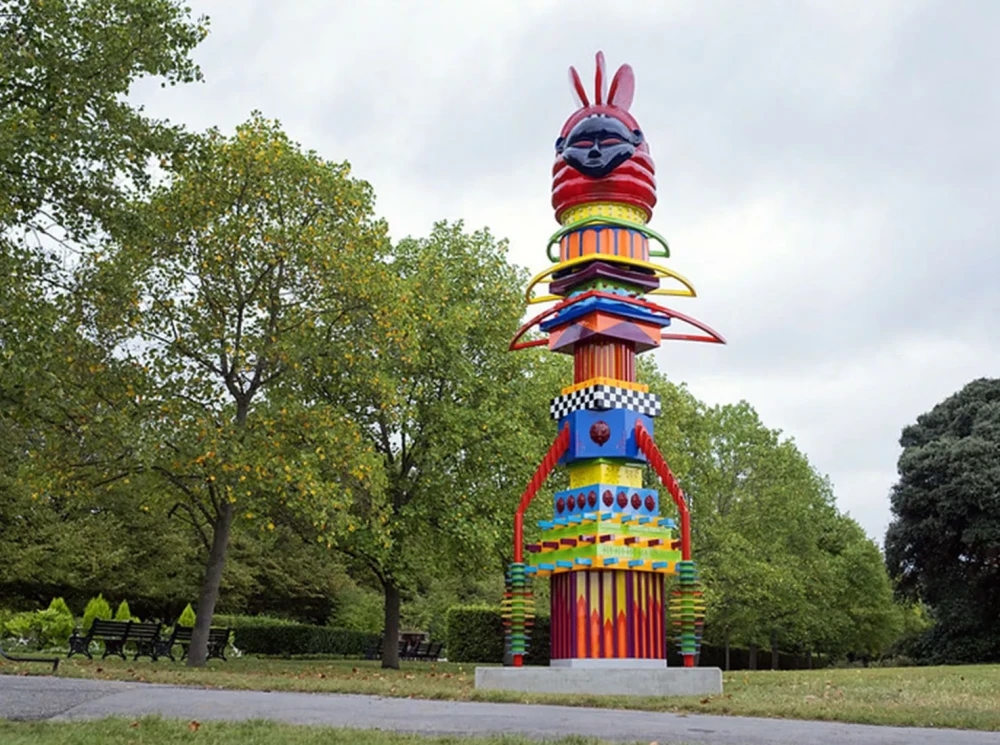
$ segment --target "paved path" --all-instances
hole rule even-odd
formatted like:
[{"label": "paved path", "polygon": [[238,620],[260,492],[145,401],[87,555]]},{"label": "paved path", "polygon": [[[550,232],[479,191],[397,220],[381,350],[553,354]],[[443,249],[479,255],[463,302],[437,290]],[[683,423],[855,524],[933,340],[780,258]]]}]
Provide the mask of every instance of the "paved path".
[{"label": "paved path", "polygon": [[538,738],[553,738],[575,733],[614,741],[674,743],[705,745],[1000,745],[1000,733],[885,727],[836,723],[593,709],[553,706],[434,701],[352,695],[238,691],[105,681],[0,675],[0,718],[61,720],[158,714],[167,718],[236,720],[262,718],[294,723],[381,729],[431,734],[480,735],[513,731]]}]

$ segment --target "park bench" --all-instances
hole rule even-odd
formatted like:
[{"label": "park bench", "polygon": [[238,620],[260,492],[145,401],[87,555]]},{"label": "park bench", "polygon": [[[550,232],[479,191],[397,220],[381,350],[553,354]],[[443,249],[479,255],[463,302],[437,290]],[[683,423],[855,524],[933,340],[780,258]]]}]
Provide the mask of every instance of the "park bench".
[{"label": "park bench", "polygon": [[156,655],[159,657],[167,657],[172,661],[176,661],[173,652],[174,646],[181,645],[185,655],[187,646],[190,645],[193,627],[176,624],[170,636],[164,639],[159,639],[156,644]]},{"label": "park bench", "polygon": [[[207,659],[220,659],[224,661],[228,661],[225,655],[225,650],[228,645],[232,630],[229,628],[210,628],[208,637],[207,648]],[[182,647],[182,660],[186,659],[188,655],[193,628],[185,627],[180,627],[188,629],[183,638],[177,641]]]},{"label": "park bench", "polygon": [[[444,644],[440,643],[431,643],[417,639],[401,639],[398,643],[398,657],[403,660],[424,660],[437,661]],[[380,658],[382,651],[383,640],[376,645],[370,646],[365,653],[365,658],[370,660]]]},{"label": "park bench", "polygon": [[91,643],[96,641],[105,643],[105,650],[102,659],[112,654],[119,656],[125,661],[126,657],[123,648],[131,622],[111,621],[95,619],[85,635],[81,635],[75,630],[69,639],[69,658],[78,653],[84,654],[88,659],[92,659],[90,648]]},{"label": "park bench", "polygon": [[129,621],[112,621],[95,619],[86,634],[82,635],[76,630],[69,639],[69,651],[68,658],[78,653],[86,655],[88,659],[92,659],[90,648],[91,642],[103,642],[105,647],[102,659],[112,655],[127,659],[124,647],[127,642],[133,642],[137,649],[134,659],[148,655],[154,662],[157,658],[156,651],[156,642],[160,639],[161,623],[145,623]]},{"label": "park bench", "polygon": [[154,662],[158,659],[157,645],[160,640],[160,635],[162,627],[162,623],[140,623],[132,621],[127,632],[126,641],[135,644],[136,650],[133,660],[138,660],[140,656],[147,656]]},{"label": "park bench", "polygon": [[441,643],[421,642],[410,646],[406,653],[399,656],[404,659],[419,661],[436,661],[444,644]]}]

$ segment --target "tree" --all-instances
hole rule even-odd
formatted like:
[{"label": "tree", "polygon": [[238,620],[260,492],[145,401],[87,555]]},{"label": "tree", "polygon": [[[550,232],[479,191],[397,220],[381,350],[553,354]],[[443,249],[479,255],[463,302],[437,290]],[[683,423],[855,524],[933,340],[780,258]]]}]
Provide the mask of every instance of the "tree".
[{"label": "tree", "polygon": [[498,541],[509,541],[509,532],[501,530],[543,449],[528,435],[541,416],[518,405],[519,393],[531,384],[522,358],[506,351],[524,310],[521,292],[525,277],[506,260],[506,245],[484,231],[465,233],[461,224],[438,223],[428,239],[403,239],[393,251],[393,316],[371,319],[373,327],[356,338],[354,353],[337,364],[324,360],[310,379],[317,399],[345,407],[379,457],[386,485],[384,497],[359,491],[351,508],[352,521],[333,544],[367,568],[381,585],[385,598],[383,667],[399,667],[396,640],[399,630],[401,594],[421,572],[452,570],[478,573],[493,562]]},{"label": "tree", "polygon": [[656,422],[655,438],[685,490],[692,511],[693,547],[706,590],[706,638],[728,646],[732,639],[756,647],[769,645],[774,653],[779,642],[787,649],[866,654],[883,650],[901,630],[899,608],[893,604],[889,583],[877,549],[856,523],[836,510],[831,484],[817,472],[793,442],[765,426],[748,402],[707,408],[680,386],[674,385],[653,368],[640,368],[641,377],[661,398],[665,412]]},{"label": "tree", "polygon": [[0,547],[28,541],[43,526],[64,543],[45,547],[37,540],[28,554],[11,552],[28,574],[17,575],[5,561],[6,581],[18,582],[32,574],[27,556],[48,555],[43,564],[54,571],[67,541],[85,540],[86,532],[57,531],[57,516],[62,509],[24,488],[21,475],[42,426],[61,427],[68,367],[82,358],[76,351],[82,342],[72,303],[67,303],[68,275],[76,257],[123,216],[127,202],[149,186],[149,159],[168,161],[185,144],[181,129],[153,120],[129,105],[125,95],[138,79],[154,76],[171,85],[200,79],[200,72],[189,54],[207,32],[207,18],[190,19],[190,11],[174,0],[8,0],[0,5],[0,276],[0,368],[0,506]]},{"label": "tree", "polygon": [[172,85],[201,79],[200,71],[190,58],[191,51],[207,35],[207,18],[190,19],[190,10],[174,0],[6,0],[0,7],[0,169],[0,226],[14,226],[34,237],[45,235],[57,242],[82,240],[125,205],[130,188],[149,185],[148,158],[169,157],[180,145],[180,130],[149,118],[128,104],[125,97],[136,80],[153,75]]},{"label": "tree", "polygon": [[[87,327],[102,349],[115,349],[114,359],[100,364],[94,375],[111,375],[97,427],[94,412],[76,417],[72,434],[100,454],[82,461],[85,468],[56,464],[86,480],[82,488],[123,483],[139,472],[157,477],[168,514],[186,521],[201,539],[207,556],[188,665],[205,663],[207,635],[218,596],[234,519],[257,523],[263,530],[274,530],[273,512],[303,517],[332,530],[356,486],[375,492],[361,437],[334,405],[303,401],[294,380],[305,371],[304,355],[320,347],[319,328],[328,340],[350,339],[353,320],[370,313],[383,264],[385,225],[372,216],[372,191],[367,183],[350,178],[348,164],[327,162],[291,142],[277,124],[256,115],[229,138],[210,130],[149,200],[133,205],[133,216],[100,251],[87,258],[79,273]],[[59,462],[61,453],[50,447],[46,457]]]},{"label": "tree", "polygon": [[982,379],[973,381],[903,429],[900,444],[904,448],[898,462],[899,479],[890,493],[893,518],[886,535],[886,562],[901,595],[913,599],[919,598],[931,608],[936,622],[929,657],[939,662],[983,662],[1000,660],[1000,463],[1000,379]]}]

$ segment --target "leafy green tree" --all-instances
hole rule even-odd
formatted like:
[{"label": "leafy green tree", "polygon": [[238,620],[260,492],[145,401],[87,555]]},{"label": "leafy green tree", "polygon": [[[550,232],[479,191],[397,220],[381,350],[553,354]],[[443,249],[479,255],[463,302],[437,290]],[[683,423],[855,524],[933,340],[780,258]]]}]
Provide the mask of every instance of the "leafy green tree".
[{"label": "leafy green tree", "polygon": [[121,621],[131,621],[133,617],[127,601],[126,600],[122,600],[117,609],[114,615],[114,620]]},{"label": "leafy green tree", "polygon": [[[650,366],[640,368],[640,376],[663,401],[665,414],[657,420],[655,434],[658,443],[686,491],[692,516],[694,550],[705,585],[707,610],[706,639],[728,647],[732,640],[746,645],[804,651],[819,650],[836,654],[873,654],[885,648],[900,631],[900,610],[892,601],[890,586],[877,549],[854,521],[836,511],[831,484],[820,476],[791,440],[766,427],[748,403],[708,408]],[[655,475],[649,473],[646,483],[655,483]]]},{"label": "leafy green tree", "polygon": [[936,624],[924,654],[936,662],[983,662],[1000,660],[1000,515],[1000,379],[976,379],[903,429],[900,443],[903,449],[898,462],[899,478],[891,493],[893,519],[886,534],[886,562],[902,596],[921,600],[932,609]]},{"label": "leafy green tree", "polygon": [[[185,146],[182,130],[149,118],[128,103],[126,96],[135,81],[152,76],[172,85],[201,78],[189,54],[207,32],[207,19],[192,20],[189,9],[172,0],[10,0],[0,5],[0,274],[6,279],[0,283],[0,514],[0,554],[7,547],[21,570],[6,561],[0,563],[0,584],[20,586],[22,597],[31,595],[32,557],[48,576],[59,574],[66,546],[85,537],[85,532],[57,531],[49,495],[31,494],[21,477],[27,456],[37,442],[42,424],[62,428],[68,366],[82,358],[75,351],[81,340],[67,279],[78,255],[127,214],[127,202],[149,186],[149,160],[167,162]],[[53,543],[46,549],[38,529],[52,530]],[[39,597],[53,584],[47,581],[36,585]],[[26,543],[31,551],[18,553],[15,548]]]},{"label": "leafy green tree", "polygon": [[465,233],[461,224],[438,223],[428,239],[403,239],[392,252],[394,315],[372,319],[372,328],[356,337],[353,354],[324,361],[310,378],[316,399],[345,407],[379,457],[386,485],[384,496],[358,491],[350,509],[351,520],[331,543],[369,570],[383,589],[385,604],[383,667],[398,667],[396,640],[400,622],[401,594],[422,573],[449,570],[479,573],[492,564],[498,542],[509,542],[509,516],[540,452],[524,434],[540,414],[518,407],[518,391],[529,383],[520,357],[508,353],[507,345],[523,314],[523,273],[508,263],[505,244],[484,231]]},{"label": "leafy green tree", "polygon": [[207,18],[191,19],[189,10],[175,0],[9,0],[0,7],[0,169],[0,226],[12,226],[33,239],[43,235],[58,243],[88,239],[95,228],[122,208],[129,188],[149,185],[148,158],[168,157],[178,150],[180,130],[146,116],[127,102],[126,96],[137,79],[152,76],[172,85],[200,79],[201,74],[189,55],[207,33]]},{"label": "leafy green tree", "polygon": [[356,485],[374,493],[366,447],[350,421],[333,405],[317,405],[302,400],[293,379],[303,373],[304,354],[323,345],[318,336],[350,338],[353,321],[371,312],[373,289],[379,286],[386,227],[372,216],[372,191],[366,183],[350,178],[347,164],[330,163],[292,143],[276,124],[256,115],[228,138],[212,130],[147,202],[135,204],[133,220],[101,252],[87,258],[80,272],[89,327],[104,349],[118,349],[117,357],[93,374],[118,376],[101,402],[101,426],[84,435],[99,454],[79,470],[87,486],[124,483],[136,473],[150,474],[160,482],[155,494],[170,501],[157,506],[189,524],[202,541],[207,557],[188,665],[204,665],[208,630],[218,597],[233,520],[257,521],[262,531],[276,528],[269,511],[315,517],[314,524],[333,529]]}]

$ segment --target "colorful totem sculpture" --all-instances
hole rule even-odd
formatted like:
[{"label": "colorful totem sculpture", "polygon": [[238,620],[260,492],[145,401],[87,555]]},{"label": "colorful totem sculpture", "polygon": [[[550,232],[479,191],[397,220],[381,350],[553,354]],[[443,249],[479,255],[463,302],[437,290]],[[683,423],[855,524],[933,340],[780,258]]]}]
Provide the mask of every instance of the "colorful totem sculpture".
[{"label": "colorful totem sculpture", "polygon": [[[653,441],[653,418],[660,414],[660,400],[636,379],[636,355],[657,347],[664,339],[725,343],[721,336],[700,322],[648,300],[644,296],[695,296],[694,288],[682,275],[649,260],[670,257],[666,241],[647,226],[656,202],[654,165],[645,136],[630,113],[635,79],[628,64],[619,68],[608,87],[603,54],[597,53],[593,102],[575,69],[570,67],[570,81],[580,105],[565,123],[555,145],[552,202],[560,229],[549,239],[548,254],[554,265],[534,278],[527,289],[528,303],[556,303],[524,325],[510,343],[513,350],[543,345],[574,357],[574,382],[551,402],[551,416],[558,421],[558,435],[523,495],[515,515],[514,560],[509,569],[504,603],[507,646],[515,666],[520,666],[529,646],[534,613],[531,588],[533,577],[551,577],[551,665],[665,666],[667,653],[665,577],[676,576],[669,613],[684,666],[693,666],[699,645],[704,610],[692,553],[687,500]],[[548,475],[558,465],[568,468],[570,488],[555,494],[553,519],[541,522],[542,538],[537,544],[523,546],[523,514]],[[678,521],[661,515],[659,490],[642,486],[645,466],[655,471],[677,509]],[[695,328],[698,333],[667,332],[677,320]],[[536,326],[546,337],[522,341],[525,334]],[[549,291],[533,295],[540,284]]]}]

